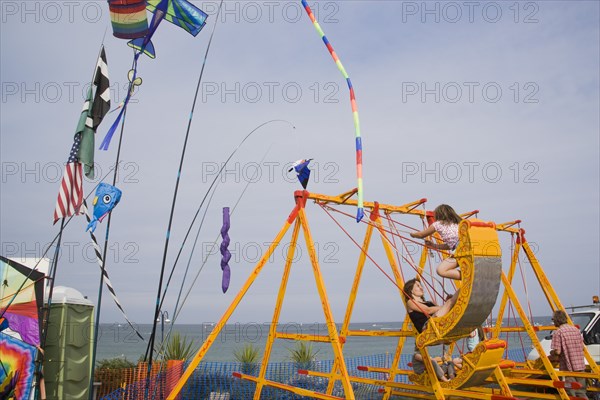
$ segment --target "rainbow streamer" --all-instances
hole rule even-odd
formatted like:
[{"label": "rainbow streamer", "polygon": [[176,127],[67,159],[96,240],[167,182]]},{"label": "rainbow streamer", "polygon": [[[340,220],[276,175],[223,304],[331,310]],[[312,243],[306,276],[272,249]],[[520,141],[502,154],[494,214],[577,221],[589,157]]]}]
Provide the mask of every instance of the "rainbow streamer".
[{"label": "rainbow streamer", "polygon": [[362,141],[360,131],[360,126],[358,113],[354,90],[350,79],[345,69],[329,41],[322,30],[306,0],[302,0],[302,4],[307,14],[331,55],[339,70],[346,80],[350,94],[350,99],[353,116],[355,131],[356,157],[357,185],[358,205],[356,220],[359,223],[364,216],[363,199],[362,161]]}]

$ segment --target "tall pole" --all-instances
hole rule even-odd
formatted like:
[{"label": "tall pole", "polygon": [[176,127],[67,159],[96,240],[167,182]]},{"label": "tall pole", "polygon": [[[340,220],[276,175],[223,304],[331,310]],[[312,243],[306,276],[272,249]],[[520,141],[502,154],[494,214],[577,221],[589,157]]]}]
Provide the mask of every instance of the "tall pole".
[{"label": "tall pole", "polygon": [[[43,350],[45,347],[47,336],[52,300],[54,286],[56,275],[58,259],[60,254],[60,248],[65,222],[64,216],[61,220],[61,224],[53,261],[52,263],[51,272],[50,285],[48,295],[48,302],[44,305],[42,323],[42,335],[40,339],[40,348],[42,352],[40,357],[37,358],[38,365],[36,367],[36,373],[38,381],[37,389],[35,393],[35,397],[37,400],[38,395],[41,395],[43,376],[42,371],[44,358],[44,354]],[[45,286],[44,291],[45,293]]]},{"label": "tall pole", "polygon": [[[95,366],[99,329],[100,314],[104,281],[109,235],[111,222],[112,212],[109,212],[105,236],[105,241],[103,250],[102,263],[98,293],[98,298],[97,302],[95,323],[93,347],[91,363],[91,368],[89,388],[89,399],[93,400],[93,389]],[[127,110],[125,110],[123,116],[123,120],[120,133],[118,147],[114,169],[113,180],[113,186],[116,184],[118,173],[118,167],[120,160],[120,155]],[[134,82],[130,82],[130,90]]]},{"label": "tall pole", "polygon": [[[155,308],[152,331],[148,345],[147,354],[149,353],[148,361],[147,382],[149,382],[151,374],[155,335],[156,334],[157,320],[161,305],[161,296],[170,237],[175,208],[182,170],[189,136],[193,119],[193,115],[199,92],[208,55],[216,27],[216,23],[219,17],[223,0],[221,0],[216,17],[216,20],[208,42],[201,69],[198,79],[193,102],[189,116],[187,128],[181,154],[175,187],[173,194],[167,230],[166,234],[158,286],[157,291]],[[149,394],[146,389],[146,396]]]}]

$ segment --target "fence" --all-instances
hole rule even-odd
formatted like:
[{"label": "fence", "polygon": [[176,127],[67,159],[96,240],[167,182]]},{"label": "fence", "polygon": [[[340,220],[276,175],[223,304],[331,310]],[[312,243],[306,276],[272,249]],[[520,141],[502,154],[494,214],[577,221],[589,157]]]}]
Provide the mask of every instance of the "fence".
[{"label": "fence", "polygon": [[[260,364],[242,364],[238,362],[201,362],[182,390],[178,400],[245,400],[253,398],[256,383],[232,377],[232,372],[241,372],[251,375],[257,376],[260,369]],[[123,381],[117,389],[109,393],[101,388],[100,400],[160,400],[165,398],[183,371],[184,364],[180,361],[169,364],[165,370],[153,373],[150,383],[146,386],[145,374],[148,370],[141,367],[143,374],[139,374],[140,366],[132,371],[139,371],[128,375],[128,381]],[[333,360],[313,361],[308,366],[290,362],[268,363],[266,375],[267,379],[298,387],[320,392],[326,391],[328,379],[297,374],[298,369],[307,369],[323,372],[330,372],[333,366]],[[384,374],[361,371],[356,368],[361,365],[388,368],[393,361],[393,354],[388,353],[345,359],[349,375],[367,378],[382,379]],[[356,397],[362,400],[378,400],[383,397],[377,386],[358,383],[351,383]],[[298,400],[306,398],[293,393],[270,387],[264,387],[261,394],[262,400]],[[410,369],[409,364],[413,355],[403,353],[398,368],[403,369]],[[332,395],[342,397],[344,393],[340,382],[336,382]],[[522,362],[522,354],[509,352],[508,358]],[[405,375],[397,375],[396,382],[410,383]]]},{"label": "fence", "polygon": [[101,383],[98,392],[98,399],[141,400],[146,399],[146,391],[151,396],[157,399],[165,398],[182,374],[184,365],[183,361],[169,360],[166,364],[162,363],[154,363],[152,366],[150,384],[146,385],[148,369],[147,362],[139,363],[137,367],[128,369],[98,369],[95,373],[95,381]]}]

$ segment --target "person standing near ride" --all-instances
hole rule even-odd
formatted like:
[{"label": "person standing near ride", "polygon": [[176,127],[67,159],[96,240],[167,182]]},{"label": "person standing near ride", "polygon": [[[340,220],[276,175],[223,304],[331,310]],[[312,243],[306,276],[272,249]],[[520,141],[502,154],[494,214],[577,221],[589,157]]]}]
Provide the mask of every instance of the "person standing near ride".
[{"label": "person standing near ride", "polygon": [[432,235],[437,232],[441,237],[444,243],[440,244],[435,243],[429,240],[425,240],[425,245],[431,248],[441,250],[449,250],[451,255],[440,263],[437,268],[437,273],[442,277],[457,280],[461,279],[460,271],[457,270],[458,264],[456,260],[453,256],[453,252],[456,248],[459,239],[458,234],[458,225],[462,219],[450,205],[442,204],[435,208],[434,213],[435,222],[425,229],[415,233],[410,233],[411,237],[422,239]]},{"label": "person standing near ride", "polygon": [[[558,329],[552,334],[551,348],[550,357],[559,359],[559,371],[583,372],[585,370],[584,353],[584,344],[581,332],[575,326],[568,324],[568,319],[566,313],[562,310],[556,310],[553,315],[552,320],[554,324]],[[586,390],[586,379],[575,377],[565,377],[565,382],[576,382],[582,385],[581,389],[567,389],[567,393],[571,396],[587,399]]]}]

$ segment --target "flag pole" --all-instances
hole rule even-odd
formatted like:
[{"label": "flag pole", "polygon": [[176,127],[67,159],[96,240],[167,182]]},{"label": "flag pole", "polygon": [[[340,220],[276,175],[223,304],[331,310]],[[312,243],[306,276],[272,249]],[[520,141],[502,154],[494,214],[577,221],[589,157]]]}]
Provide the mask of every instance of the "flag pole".
[{"label": "flag pole", "polygon": [[[38,367],[40,367],[36,371],[40,381],[43,381],[43,375],[42,370],[44,358],[44,350],[46,342],[51,309],[53,292],[54,288],[60,247],[62,236],[65,226],[65,216],[63,215],[61,219],[61,225],[57,241],[57,245],[53,262],[52,271],[52,275],[50,279],[50,285],[48,297],[48,305],[44,311],[42,323],[42,336],[40,339],[40,348],[42,353]],[[95,80],[98,68],[98,62],[97,60],[93,72],[91,81],[91,85],[93,85]],[[104,36],[96,60],[100,59],[104,46]],[[88,102],[88,114],[92,104],[89,94],[85,101]],[[41,394],[41,386],[38,385],[34,398]],[[77,141],[77,135],[80,135],[79,140],[83,139],[83,134],[78,131],[75,134],[75,141]],[[78,213],[78,208],[76,208],[71,216]],[[71,182],[71,192],[73,189],[74,182]],[[83,204],[83,195],[81,201]]]},{"label": "flag pole", "polygon": [[[43,383],[43,373],[42,371],[45,353],[44,350],[46,342],[51,309],[53,292],[55,284],[56,274],[63,232],[65,225],[65,219],[64,216],[61,220],[61,224],[59,232],[53,260],[51,268],[51,276],[49,280],[48,298],[47,303],[43,303],[42,329],[41,332],[40,343],[36,360],[35,374],[37,382],[34,398],[37,399],[41,394]],[[44,292],[42,296],[45,296],[46,288],[44,284]]]},{"label": "flag pole", "polygon": [[[104,280],[106,265],[106,256],[108,245],[109,236],[111,221],[112,211],[108,216],[102,260],[100,279],[96,309],[96,314],[94,324],[94,336],[92,346],[92,350],[90,374],[90,379],[88,391],[90,400],[94,400],[94,391],[93,389],[97,348],[99,332],[99,328],[101,309]],[[126,110],[124,110],[123,121],[121,128],[117,153],[113,174],[113,186],[115,186],[118,174],[118,169],[120,161],[120,155],[124,126],[125,124]],[[98,73],[98,62],[95,67],[91,82],[93,86]],[[104,47],[104,36],[97,60],[100,60]],[[131,81],[127,90],[130,91],[133,84]],[[94,99],[97,97],[97,93],[95,94]],[[104,34],[106,36],[106,29]]]},{"label": "flag pole", "polygon": [[[93,387],[98,338],[100,315],[104,280],[106,264],[106,259],[111,221],[112,215],[111,211],[108,216],[102,260],[102,265],[101,270],[96,312],[93,347],[91,371],[89,391],[89,399],[93,400]],[[113,178],[113,186],[117,185],[116,184],[118,173],[118,167],[120,160],[120,155],[127,110],[124,110],[123,118],[120,132],[114,171]],[[132,81],[129,85],[133,85]]]}]

